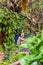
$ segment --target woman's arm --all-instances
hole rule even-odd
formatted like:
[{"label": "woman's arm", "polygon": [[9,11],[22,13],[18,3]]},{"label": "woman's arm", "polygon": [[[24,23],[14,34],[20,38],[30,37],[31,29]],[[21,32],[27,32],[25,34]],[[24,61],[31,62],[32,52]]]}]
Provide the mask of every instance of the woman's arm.
[{"label": "woman's arm", "polygon": [[17,44],[20,45],[20,36],[17,41]]}]

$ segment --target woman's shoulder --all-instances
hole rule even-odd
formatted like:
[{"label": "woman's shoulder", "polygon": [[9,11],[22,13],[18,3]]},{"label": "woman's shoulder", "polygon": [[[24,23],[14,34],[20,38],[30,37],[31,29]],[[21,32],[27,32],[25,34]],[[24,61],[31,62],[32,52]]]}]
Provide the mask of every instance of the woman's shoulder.
[{"label": "woman's shoulder", "polygon": [[20,39],[21,39],[21,37],[17,38]]}]

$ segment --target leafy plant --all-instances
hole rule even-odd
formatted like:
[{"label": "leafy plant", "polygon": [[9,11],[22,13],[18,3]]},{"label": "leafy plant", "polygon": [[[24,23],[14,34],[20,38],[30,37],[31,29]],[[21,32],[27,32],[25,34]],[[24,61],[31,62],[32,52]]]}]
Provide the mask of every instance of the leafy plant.
[{"label": "leafy plant", "polygon": [[[38,65],[42,65],[43,59],[43,42],[42,38],[43,36],[41,32],[40,34],[39,34],[36,36],[35,36],[25,39],[26,44],[27,45],[23,44],[20,46],[20,50],[22,48],[28,48],[30,50],[30,54],[32,55],[26,55],[22,54],[24,55],[20,54],[19,55],[19,60],[22,60],[20,61],[21,65],[34,65],[34,64]],[[23,64],[24,61],[25,64]],[[23,62],[22,63],[22,61],[23,61]]]},{"label": "leafy plant", "polygon": [[[0,8],[0,38],[1,36],[0,45],[2,42],[2,46],[3,44],[5,48],[11,48],[10,44],[11,46],[14,42],[14,38],[15,34],[20,34],[22,27],[23,29],[22,21],[22,17],[17,14],[16,12],[10,11],[6,8]],[[24,22],[24,17],[23,20]]]}]

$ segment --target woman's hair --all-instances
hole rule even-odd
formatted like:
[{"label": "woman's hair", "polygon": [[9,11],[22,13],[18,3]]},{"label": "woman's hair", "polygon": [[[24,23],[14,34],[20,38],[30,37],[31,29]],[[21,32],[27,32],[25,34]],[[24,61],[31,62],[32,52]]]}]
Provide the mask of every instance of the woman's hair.
[{"label": "woman's hair", "polygon": [[24,30],[22,30],[21,33],[24,33]]}]

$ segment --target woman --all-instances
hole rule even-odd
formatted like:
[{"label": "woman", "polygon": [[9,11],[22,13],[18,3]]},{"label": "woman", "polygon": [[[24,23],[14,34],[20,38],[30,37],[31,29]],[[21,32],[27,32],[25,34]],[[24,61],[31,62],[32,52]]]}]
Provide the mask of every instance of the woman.
[{"label": "woman", "polygon": [[22,30],[21,35],[18,39],[17,44],[20,45],[20,44],[24,43],[24,30]]},{"label": "woman", "polygon": [[[19,47],[21,44],[25,43],[24,36],[24,30],[22,30],[21,35],[18,39],[17,43]],[[20,48],[20,53],[24,53],[29,55],[30,52],[29,51],[27,48],[22,48],[21,50]],[[24,45],[25,45],[26,44],[24,44]]]}]

